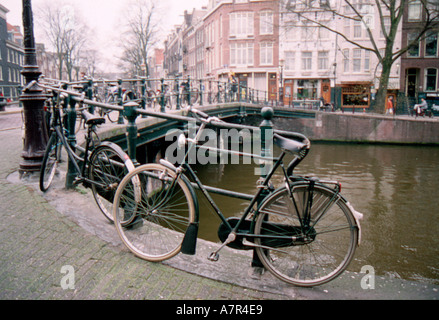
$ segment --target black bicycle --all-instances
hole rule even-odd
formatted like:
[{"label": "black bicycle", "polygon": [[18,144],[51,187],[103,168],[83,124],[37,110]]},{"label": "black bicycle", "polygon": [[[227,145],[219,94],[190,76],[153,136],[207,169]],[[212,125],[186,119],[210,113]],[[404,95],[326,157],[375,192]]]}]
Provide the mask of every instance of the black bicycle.
[{"label": "black bicycle", "polygon": [[[197,188],[201,191],[221,220],[217,234],[223,245],[209,255],[209,260],[218,261],[220,249],[226,246],[243,250],[255,250],[262,265],[278,278],[288,283],[300,286],[311,286],[323,284],[339,276],[347,267],[354,255],[361,234],[359,220],[361,216],[340,193],[341,185],[337,182],[293,175],[294,168],[309,154],[310,142],[306,137],[297,133],[293,135],[295,139],[289,139],[274,133],[273,141],[282,151],[278,158],[260,157],[265,161],[273,161],[264,178],[259,182],[257,194],[248,196],[249,204],[241,217],[225,218],[208,192],[214,189],[203,185],[187,161],[192,149],[198,145],[206,125],[221,121],[193,108],[191,111],[200,124],[195,138],[186,138],[184,134],[179,137],[179,145],[184,146],[189,144],[184,158],[178,167],[165,160],[140,166],[126,176],[121,182],[116,192],[113,208],[114,220],[117,231],[124,244],[137,256],[148,261],[160,261],[171,258],[180,252],[194,255],[199,222]],[[277,169],[281,169],[285,179],[284,185],[276,189],[272,185],[270,180]],[[286,153],[292,153],[294,157],[286,169],[283,161]],[[223,195],[230,196],[231,192],[223,189]],[[221,193],[221,189],[215,188],[215,193]]]},{"label": "black bicycle", "polygon": [[67,117],[63,113],[63,109],[60,102],[62,94],[58,94],[57,104],[53,104],[50,131],[51,131],[41,168],[39,185],[41,191],[46,192],[50,187],[56,175],[59,175],[59,165],[62,159],[62,149],[64,148],[77,175],[74,181],[73,185],[82,184],[86,187],[90,187],[97,204],[104,216],[113,222],[112,207],[115,192],[120,182],[125,175],[134,170],[134,165],[129,157],[117,144],[110,142],[101,142],[96,132],[96,126],[105,123],[105,118],[93,115],[83,108],[79,108],[81,116],[84,120],[87,131],[85,139],[85,149],[78,145],[71,145],[68,140],[69,133],[65,128],[63,123]]}]

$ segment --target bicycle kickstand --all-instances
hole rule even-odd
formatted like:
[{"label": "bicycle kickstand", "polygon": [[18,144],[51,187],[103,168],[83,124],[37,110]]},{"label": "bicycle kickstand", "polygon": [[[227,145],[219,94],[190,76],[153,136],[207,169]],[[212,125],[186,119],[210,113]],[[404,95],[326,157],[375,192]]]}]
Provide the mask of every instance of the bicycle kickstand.
[{"label": "bicycle kickstand", "polygon": [[232,242],[235,241],[236,237],[236,233],[235,232],[231,232],[228,236],[227,238],[217,250],[213,252],[208,256],[208,260],[213,261],[215,262],[219,260],[219,251],[227,245]]}]

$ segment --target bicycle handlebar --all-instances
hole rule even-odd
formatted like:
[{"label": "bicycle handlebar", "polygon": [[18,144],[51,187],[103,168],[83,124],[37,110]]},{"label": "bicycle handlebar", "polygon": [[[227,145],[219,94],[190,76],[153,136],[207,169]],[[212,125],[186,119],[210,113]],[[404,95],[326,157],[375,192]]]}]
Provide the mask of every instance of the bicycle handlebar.
[{"label": "bicycle handlebar", "polygon": [[199,110],[190,106],[189,105],[188,110],[193,114],[194,114],[197,119],[203,122],[209,123],[213,121],[220,122],[225,122],[217,117],[212,117],[202,111]]}]

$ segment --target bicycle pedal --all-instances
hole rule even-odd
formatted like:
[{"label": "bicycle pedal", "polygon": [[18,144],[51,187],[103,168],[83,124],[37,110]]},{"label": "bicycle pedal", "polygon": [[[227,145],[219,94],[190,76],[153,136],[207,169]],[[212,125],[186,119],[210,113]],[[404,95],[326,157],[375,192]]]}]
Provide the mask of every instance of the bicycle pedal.
[{"label": "bicycle pedal", "polygon": [[215,262],[219,260],[219,254],[217,252],[213,252],[209,255],[208,260],[211,261]]}]

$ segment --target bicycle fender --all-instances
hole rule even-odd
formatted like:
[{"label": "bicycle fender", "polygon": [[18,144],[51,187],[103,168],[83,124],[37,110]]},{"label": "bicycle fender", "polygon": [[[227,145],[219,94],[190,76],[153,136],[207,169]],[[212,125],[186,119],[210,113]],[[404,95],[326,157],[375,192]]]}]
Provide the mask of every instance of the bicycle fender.
[{"label": "bicycle fender", "polygon": [[[185,184],[188,188],[190,192],[194,202],[195,216],[195,221],[189,225],[182,242],[181,248],[180,252],[187,255],[194,255],[196,251],[196,246],[198,233],[199,223],[199,206],[198,199],[196,195],[195,191],[187,177],[183,173],[180,177]],[[176,173],[177,169],[173,164],[166,160],[160,158],[160,164]]]},{"label": "bicycle fender", "polygon": [[346,204],[347,206],[351,211],[356,221],[356,222],[358,229],[358,246],[360,246],[361,242],[361,229],[360,220],[364,219],[363,218],[363,214],[355,210],[353,206],[349,203],[351,202],[346,201]]},{"label": "bicycle fender", "polygon": [[[119,156],[123,159],[124,163],[128,170],[128,172],[131,172],[135,170],[135,168],[134,164],[131,159],[126,152],[124,152],[122,148],[120,146],[113,142],[108,141],[104,141],[94,150],[91,156],[92,158],[94,153],[98,152],[101,148],[106,147],[112,148],[115,152],[117,152]],[[138,177],[133,177],[132,181],[135,187],[135,198],[138,203],[141,199],[140,182],[138,178]]]}]

